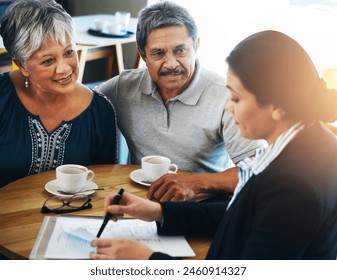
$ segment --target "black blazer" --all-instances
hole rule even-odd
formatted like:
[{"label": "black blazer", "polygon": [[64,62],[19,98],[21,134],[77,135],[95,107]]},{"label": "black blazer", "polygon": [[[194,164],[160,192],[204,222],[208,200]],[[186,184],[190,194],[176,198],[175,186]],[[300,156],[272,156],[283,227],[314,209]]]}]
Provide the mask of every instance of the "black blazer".
[{"label": "black blazer", "polygon": [[[287,146],[275,160],[262,172],[249,180],[227,212],[225,203],[163,203],[164,224],[158,226],[158,234],[197,236],[213,236],[213,240],[206,259],[326,259],[336,259],[337,253],[337,137],[319,123],[300,132]],[[168,259],[170,256],[157,252],[152,255],[150,259]]]}]

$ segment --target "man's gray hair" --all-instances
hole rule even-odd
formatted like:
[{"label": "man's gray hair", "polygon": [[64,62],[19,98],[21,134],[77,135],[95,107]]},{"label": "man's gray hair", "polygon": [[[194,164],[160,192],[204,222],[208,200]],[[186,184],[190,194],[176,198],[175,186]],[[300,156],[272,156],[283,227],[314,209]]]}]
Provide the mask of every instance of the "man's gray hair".
[{"label": "man's gray hair", "polygon": [[193,18],[186,8],[172,2],[166,1],[162,1],[149,6],[144,8],[139,12],[136,37],[137,46],[145,57],[145,47],[147,43],[147,38],[150,32],[155,29],[163,28],[173,26],[185,25],[188,31],[188,35],[192,38],[195,48],[197,48],[198,36],[198,32],[196,24]]}]

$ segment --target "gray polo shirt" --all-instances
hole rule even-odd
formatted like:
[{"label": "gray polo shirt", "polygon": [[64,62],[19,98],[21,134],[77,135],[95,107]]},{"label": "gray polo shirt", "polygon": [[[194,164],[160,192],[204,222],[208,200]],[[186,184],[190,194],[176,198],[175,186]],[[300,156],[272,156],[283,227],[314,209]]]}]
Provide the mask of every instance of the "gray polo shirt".
[{"label": "gray polo shirt", "polygon": [[163,155],[171,158],[172,162],[177,164],[179,169],[198,173],[209,172],[218,172],[222,171],[248,156],[254,155],[256,148],[263,144],[259,141],[250,141],[241,137],[238,128],[235,124],[230,113],[225,111],[225,104],[229,97],[224,78],[201,67],[198,60],[196,66],[196,71],[194,79],[188,88],[178,96],[169,100],[164,103],[146,68],[127,70],[100,85],[96,90],[106,94],[115,106],[118,125],[127,142],[130,152],[131,164],[140,164],[142,157],[148,155]]}]

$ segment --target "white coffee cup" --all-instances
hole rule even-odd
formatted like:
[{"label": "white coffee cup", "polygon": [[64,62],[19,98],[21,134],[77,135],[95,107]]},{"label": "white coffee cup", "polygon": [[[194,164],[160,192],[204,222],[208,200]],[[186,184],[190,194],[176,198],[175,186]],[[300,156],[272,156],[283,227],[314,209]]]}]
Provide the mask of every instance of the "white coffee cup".
[{"label": "white coffee cup", "polygon": [[151,183],[170,171],[174,172],[174,173],[178,171],[178,167],[176,164],[172,164],[170,159],[166,157],[162,156],[154,155],[149,155],[151,156],[146,156],[142,158],[141,163],[141,165],[143,173],[145,180],[150,182]]},{"label": "white coffee cup", "polygon": [[113,24],[111,23],[107,25],[107,28],[110,34],[117,34],[121,32],[122,30],[122,24],[118,23],[120,24]]},{"label": "white coffee cup", "polygon": [[73,164],[66,164],[64,165],[58,166],[56,169],[56,176],[57,182],[62,191],[73,193],[80,191],[85,185],[88,181],[92,181],[95,175],[93,171],[92,170],[88,170],[85,166]]},{"label": "white coffee cup", "polygon": [[115,23],[117,24],[121,24],[121,30],[122,32],[126,32],[127,30],[128,24],[129,26],[130,16],[131,16],[130,12],[124,11],[116,11],[115,16]]},{"label": "white coffee cup", "polygon": [[99,19],[94,19],[94,22],[96,31],[102,31],[104,28],[104,21]]}]

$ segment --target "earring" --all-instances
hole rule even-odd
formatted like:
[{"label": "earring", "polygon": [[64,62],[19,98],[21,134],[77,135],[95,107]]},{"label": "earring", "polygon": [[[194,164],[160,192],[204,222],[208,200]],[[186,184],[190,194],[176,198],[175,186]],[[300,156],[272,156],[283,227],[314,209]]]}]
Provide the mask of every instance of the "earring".
[{"label": "earring", "polygon": [[25,88],[28,88],[29,87],[28,78],[29,77],[25,77],[25,81],[24,84]]}]

